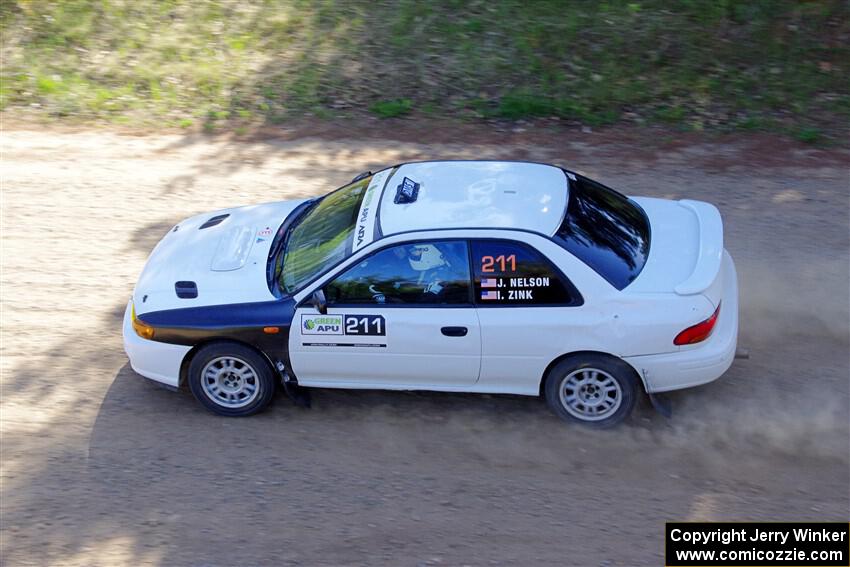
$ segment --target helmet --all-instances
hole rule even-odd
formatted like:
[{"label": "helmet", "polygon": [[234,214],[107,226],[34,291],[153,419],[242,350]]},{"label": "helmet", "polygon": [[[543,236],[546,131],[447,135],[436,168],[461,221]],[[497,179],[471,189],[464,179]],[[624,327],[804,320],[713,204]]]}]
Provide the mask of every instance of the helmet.
[{"label": "helmet", "polygon": [[432,269],[443,266],[447,264],[440,250],[436,246],[429,244],[424,245],[416,245],[412,246],[408,254],[408,258],[411,268],[417,271],[423,271]]}]

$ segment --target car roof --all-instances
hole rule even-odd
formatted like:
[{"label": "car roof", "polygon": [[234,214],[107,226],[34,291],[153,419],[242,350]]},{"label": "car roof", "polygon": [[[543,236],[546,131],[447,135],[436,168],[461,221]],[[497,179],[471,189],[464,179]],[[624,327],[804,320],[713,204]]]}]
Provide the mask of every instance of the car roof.
[{"label": "car roof", "polygon": [[[440,229],[484,228],[516,229],[527,230],[550,236],[554,234],[562,222],[568,196],[567,174],[558,167],[538,163],[505,161],[428,161],[402,164],[396,168],[387,182],[380,202],[379,217],[381,233],[386,236],[403,232]],[[403,204],[395,203],[397,189],[406,178],[420,185],[415,201]]]}]

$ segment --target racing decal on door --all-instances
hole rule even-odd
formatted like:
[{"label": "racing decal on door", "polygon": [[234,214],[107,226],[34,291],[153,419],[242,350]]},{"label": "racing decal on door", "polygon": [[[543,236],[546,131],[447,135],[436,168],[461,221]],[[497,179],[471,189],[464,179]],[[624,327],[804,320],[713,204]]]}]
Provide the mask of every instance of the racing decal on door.
[{"label": "racing decal on door", "polygon": [[343,335],[343,316],[339,315],[301,315],[301,326],[302,334],[307,335]]},{"label": "racing decal on door", "polygon": [[[309,315],[303,314],[301,322],[302,335],[320,335],[331,336],[335,335],[360,336],[386,336],[386,319],[380,315],[357,314],[341,315]],[[386,347],[386,344],[374,343],[305,342],[303,346],[369,347]]]},{"label": "racing decal on door", "polygon": [[353,315],[345,315],[345,328],[344,330],[346,335],[375,336],[386,336],[386,323],[384,317],[380,315]]},{"label": "racing decal on door", "polygon": [[304,342],[302,346],[313,347],[344,347],[367,348],[386,348],[388,345],[381,343],[349,343],[327,342],[310,342],[308,343]]}]

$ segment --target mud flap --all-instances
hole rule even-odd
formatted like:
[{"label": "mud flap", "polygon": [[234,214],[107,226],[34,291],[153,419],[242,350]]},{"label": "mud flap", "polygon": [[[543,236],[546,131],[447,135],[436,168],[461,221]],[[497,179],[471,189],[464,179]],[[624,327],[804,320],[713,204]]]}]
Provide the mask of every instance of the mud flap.
[{"label": "mud flap", "polygon": [[309,390],[298,386],[296,379],[287,372],[286,367],[280,360],[274,365],[279,373],[282,385],[287,396],[292,400],[293,404],[299,407],[311,408],[311,398]]},{"label": "mud flap", "polygon": [[648,395],[654,409],[666,418],[670,418],[672,415],[672,403],[669,397],[662,393],[650,394]]},{"label": "mud flap", "polygon": [[311,408],[311,398],[309,389],[300,387],[293,381],[282,380],[284,390],[287,395],[297,407]]}]

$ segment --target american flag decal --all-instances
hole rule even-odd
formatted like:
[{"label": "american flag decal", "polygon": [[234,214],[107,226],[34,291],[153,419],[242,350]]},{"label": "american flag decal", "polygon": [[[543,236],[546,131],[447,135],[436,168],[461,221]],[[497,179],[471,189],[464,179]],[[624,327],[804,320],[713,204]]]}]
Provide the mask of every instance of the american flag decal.
[{"label": "american flag decal", "polygon": [[497,279],[493,278],[482,278],[481,283],[481,287],[484,288],[493,288],[498,287],[498,284]]},{"label": "american flag decal", "polygon": [[496,291],[482,291],[481,294],[481,299],[484,300],[494,300],[498,299],[498,292]]}]

